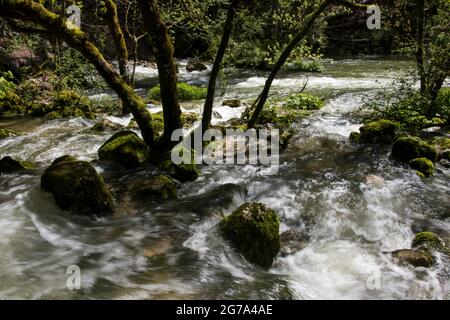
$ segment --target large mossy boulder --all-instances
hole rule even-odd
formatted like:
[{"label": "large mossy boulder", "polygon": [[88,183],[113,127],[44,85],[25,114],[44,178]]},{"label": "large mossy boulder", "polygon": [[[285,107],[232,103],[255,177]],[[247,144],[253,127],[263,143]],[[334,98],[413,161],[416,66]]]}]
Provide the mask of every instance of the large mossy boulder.
[{"label": "large mossy boulder", "polygon": [[183,164],[178,165],[174,163],[170,160],[166,160],[161,162],[158,166],[159,169],[165,172],[174,178],[181,182],[185,182],[194,181],[199,177],[199,172],[197,166],[193,163],[187,164],[181,163]]},{"label": "large mossy boulder", "polygon": [[33,169],[33,167],[34,167],[32,163],[27,161],[16,160],[12,158],[9,156],[4,156],[0,161],[0,173],[9,173],[16,172]]},{"label": "large mossy boulder", "polygon": [[411,168],[411,169],[416,170],[417,174],[421,177],[425,177],[426,178],[431,176],[434,172],[434,165],[432,161],[426,158],[418,158],[410,161],[409,164]]},{"label": "large mossy boulder", "polygon": [[389,144],[393,142],[396,136],[398,128],[398,124],[392,121],[388,120],[380,120],[376,121],[370,122],[359,128],[360,132],[359,134],[356,132],[351,134],[350,139],[352,141],[360,143],[379,144]]},{"label": "large mossy boulder", "polygon": [[421,140],[420,138],[408,136],[399,138],[394,142],[392,149],[392,158],[395,160],[406,163],[409,163],[411,160],[419,158],[426,158],[432,161],[432,162],[436,162],[437,158],[437,153],[436,149],[432,146]]},{"label": "large mossy boulder", "polygon": [[55,160],[45,171],[41,179],[41,187],[53,194],[58,205],[61,209],[70,211],[76,214],[85,215],[108,215],[113,213],[113,202],[111,194],[107,189],[102,177],[98,174],[93,166],[89,162],[79,161],[75,157],[68,156],[64,156]]},{"label": "large mossy boulder", "polygon": [[428,251],[422,250],[402,249],[392,252],[392,256],[394,260],[397,264],[405,266],[407,265],[411,265],[415,267],[426,267],[426,268],[434,266],[435,261],[432,255]]},{"label": "large mossy boulder", "polygon": [[141,138],[139,138],[137,134],[131,131],[122,131],[115,134],[102,145],[98,151],[98,153],[100,160],[108,160],[117,162],[128,168],[135,168],[142,164],[149,157],[149,148]]},{"label": "large mossy boulder", "polygon": [[225,239],[227,239],[248,261],[267,269],[270,268],[275,258],[280,250],[281,244],[279,232],[280,222],[275,212],[271,209],[267,208],[264,204],[256,203],[248,203],[241,206],[230,215],[222,220],[219,225],[219,230]]}]

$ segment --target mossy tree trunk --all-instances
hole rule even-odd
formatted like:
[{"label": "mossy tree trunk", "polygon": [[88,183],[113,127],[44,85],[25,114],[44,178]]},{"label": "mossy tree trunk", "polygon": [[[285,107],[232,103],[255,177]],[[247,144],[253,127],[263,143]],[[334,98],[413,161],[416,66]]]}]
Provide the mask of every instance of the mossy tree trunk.
[{"label": "mossy tree trunk", "polygon": [[0,16],[11,18],[27,22],[33,22],[37,24],[41,27],[52,32],[58,37],[64,40],[70,46],[81,53],[87,60],[95,66],[98,72],[126,105],[132,113],[141,131],[143,137],[145,141],[149,146],[153,146],[155,141],[155,131],[151,114],[148,111],[144,102],[122,78],[105,59],[98,49],[86,36],[80,29],[73,25],[64,18],[49,11],[39,3],[28,0],[2,0],[0,3]]},{"label": "mossy tree trunk", "polygon": [[173,45],[169,36],[169,32],[168,28],[162,20],[158,5],[155,0],[137,0],[140,11],[143,18],[144,26],[148,34],[158,68],[159,79],[164,118],[164,133],[161,139],[162,146],[168,146],[172,145],[171,138],[173,131],[182,127],[181,116],[181,110],[178,102],[177,93],[177,68],[174,59],[174,50]]},{"label": "mossy tree trunk", "polygon": [[222,62],[226,52],[233,28],[233,24],[236,14],[237,6],[241,0],[233,0],[229,5],[227,16],[222,37],[213,65],[209,80],[207,95],[204,105],[203,111],[202,124],[202,129],[204,133],[208,129],[209,129],[211,121],[216,87],[217,78],[219,74],[220,70],[222,66]]},{"label": "mossy tree trunk", "polygon": [[[107,24],[113,39],[116,51],[118,61],[119,65],[119,72],[123,79],[127,84],[132,85],[128,73],[128,51],[124,33],[120,24],[116,3],[112,0],[105,0],[106,13],[104,19]],[[127,107],[126,104],[123,104],[123,114],[131,113]]]}]

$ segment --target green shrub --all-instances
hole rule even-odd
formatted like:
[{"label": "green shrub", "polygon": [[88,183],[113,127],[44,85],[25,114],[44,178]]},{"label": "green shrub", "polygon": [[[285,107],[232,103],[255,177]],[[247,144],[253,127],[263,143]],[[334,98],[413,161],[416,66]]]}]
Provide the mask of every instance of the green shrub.
[{"label": "green shrub", "polygon": [[286,107],[293,109],[300,110],[317,110],[323,107],[324,105],[324,101],[320,99],[321,98],[309,94],[301,93],[302,94],[298,94],[290,96],[284,101]]},{"label": "green shrub", "polygon": [[[178,93],[178,99],[181,101],[192,101],[205,99],[207,94],[207,89],[196,86],[191,85],[184,83],[180,83],[177,85]],[[150,89],[148,95],[149,99],[156,100],[161,100],[160,86],[159,85]]]},{"label": "green shrub", "polygon": [[13,82],[10,81],[13,80],[13,76],[11,72],[5,72],[7,73],[2,72],[1,74],[0,72],[0,99],[4,99],[8,94],[8,92],[13,91],[15,88],[15,86]]}]

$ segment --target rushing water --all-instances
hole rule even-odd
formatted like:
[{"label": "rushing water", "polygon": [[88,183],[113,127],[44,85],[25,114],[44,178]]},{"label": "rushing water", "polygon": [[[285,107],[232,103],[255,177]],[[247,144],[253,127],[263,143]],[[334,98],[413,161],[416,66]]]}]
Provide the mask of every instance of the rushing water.
[{"label": "rushing water", "polygon": [[[357,113],[363,99],[375,89],[385,87],[402,70],[409,66],[409,62],[380,60],[342,60],[327,66],[326,73],[309,75],[308,90],[315,92],[330,92],[326,107],[296,124],[296,134],[281,157],[281,167],[276,175],[267,175],[264,169],[251,166],[218,166],[203,167],[199,181],[185,184],[181,187],[179,200],[156,204],[129,204],[132,214],[93,221],[89,219],[70,215],[58,209],[51,195],[40,190],[40,174],[57,157],[70,154],[84,160],[96,160],[96,150],[112,133],[96,133],[89,130],[93,122],[80,119],[46,121],[13,119],[0,123],[28,134],[0,141],[0,156],[7,155],[36,162],[39,166],[38,172],[31,174],[10,174],[0,176],[0,298],[62,299],[67,298],[160,299],[393,299],[450,299],[450,282],[445,260],[430,270],[416,270],[394,264],[386,252],[410,247],[414,232],[433,229],[444,237],[450,237],[450,170],[438,164],[436,175],[423,181],[406,167],[389,160],[389,148],[351,145],[348,141],[348,135],[359,128]],[[282,220],[281,231],[296,230],[308,235],[309,241],[303,246],[279,256],[269,271],[263,271],[247,263],[221,239],[215,228],[217,223],[241,204],[250,201],[262,202],[275,209]],[[223,98],[248,98],[256,96],[264,82],[264,73],[238,70],[230,73],[227,93],[217,101],[214,122],[225,121],[240,114],[244,108],[234,109],[220,106]],[[275,81],[274,92],[285,93],[299,90],[305,82],[305,74],[288,72]],[[66,289],[66,268],[72,265],[80,266],[82,274],[82,289],[76,292]],[[140,66],[137,71],[141,89],[155,82],[156,71]],[[194,83],[206,83],[208,71],[188,74],[182,70],[180,79]],[[200,112],[200,104],[183,105],[185,111]],[[127,125],[131,118],[108,117],[114,121]],[[150,106],[151,112],[159,112],[158,107]],[[376,287],[370,286],[371,280],[376,279]],[[105,169],[94,163],[101,173]]]}]

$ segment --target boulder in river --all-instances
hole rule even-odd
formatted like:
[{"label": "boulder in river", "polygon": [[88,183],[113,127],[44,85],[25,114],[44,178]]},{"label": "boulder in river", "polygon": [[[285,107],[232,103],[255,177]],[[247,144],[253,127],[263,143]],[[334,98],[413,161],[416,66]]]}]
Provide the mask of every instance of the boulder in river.
[{"label": "boulder in river", "polygon": [[233,108],[239,108],[241,105],[241,101],[236,99],[232,99],[228,100],[224,100],[222,104],[223,106],[227,106]]},{"label": "boulder in river", "polygon": [[432,146],[423,141],[417,137],[408,136],[398,138],[394,143],[392,149],[392,158],[395,160],[406,163],[409,163],[411,160],[419,158],[426,158],[432,161],[432,162],[436,162],[437,158],[437,153],[436,149]]},{"label": "boulder in river", "polygon": [[32,169],[34,165],[30,162],[26,161],[16,160],[12,158],[9,156],[4,156],[0,161],[0,173],[10,173],[15,172]]},{"label": "boulder in river", "polygon": [[108,160],[117,162],[128,168],[135,168],[142,164],[149,157],[149,148],[141,138],[139,138],[137,134],[131,131],[121,131],[113,135],[110,139],[109,139],[99,148],[98,153],[100,160]]},{"label": "boulder in river", "polygon": [[45,171],[41,179],[41,187],[53,194],[58,205],[61,209],[70,211],[77,214],[84,215],[108,215],[113,213],[113,202],[111,194],[107,189],[102,177],[97,172],[93,166],[88,162],[80,161],[73,157],[69,156],[64,156],[55,160]]},{"label": "boulder in river", "polygon": [[207,66],[199,61],[197,60],[189,60],[186,66],[186,70],[189,72],[198,71],[202,71],[207,70]]},{"label": "boulder in river", "polygon": [[102,132],[105,131],[114,131],[122,129],[123,127],[121,124],[111,121],[107,119],[102,118],[97,122],[95,124],[91,129],[94,131]]},{"label": "boulder in river", "polygon": [[279,232],[280,222],[278,217],[274,211],[263,204],[257,203],[246,203],[241,206],[230,215],[222,220],[219,225],[219,230],[225,239],[227,239],[248,261],[267,269],[271,267],[275,258],[280,250],[281,245]]},{"label": "boulder in river", "polygon": [[130,183],[127,187],[129,192],[133,193],[141,199],[157,199],[168,200],[177,198],[177,186],[175,182],[170,178],[164,175],[159,175],[143,180],[137,180]]},{"label": "boulder in river", "polygon": [[181,182],[185,182],[194,181],[198,178],[199,174],[198,168],[194,163],[188,164],[183,163],[179,165],[175,164],[170,160],[166,160],[161,162],[158,166],[160,170],[164,171],[171,176]]},{"label": "boulder in river", "polygon": [[357,142],[375,144],[389,144],[393,142],[397,134],[398,124],[392,121],[383,119],[381,120],[370,122],[366,124],[360,128],[360,134],[356,133],[352,133],[350,137],[351,141]]},{"label": "boulder in river", "polygon": [[411,168],[411,169],[416,170],[417,174],[421,177],[427,178],[434,174],[434,165],[432,161],[426,158],[418,158],[410,161],[409,164]]},{"label": "boulder in river", "polygon": [[415,267],[430,267],[434,265],[435,261],[432,255],[428,252],[424,250],[402,249],[392,252],[392,256],[394,260],[397,264],[404,265],[411,265]]}]

